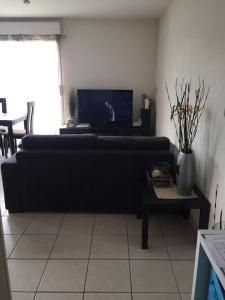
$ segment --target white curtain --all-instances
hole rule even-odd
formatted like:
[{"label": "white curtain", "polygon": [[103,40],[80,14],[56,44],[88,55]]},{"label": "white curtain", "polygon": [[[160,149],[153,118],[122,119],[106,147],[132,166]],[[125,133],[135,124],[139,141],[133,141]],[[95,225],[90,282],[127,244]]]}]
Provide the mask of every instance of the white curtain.
[{"label": "white curtain", "polygon": [[57,133],[61,124],[61,100],[59,87],[60,83],[59,78],[59,63],[58,46],[56,40],[36,40],[14,41],[6,40],[8,41],[0,41],[0,97],[7,98],[7,106],[8,112],[26,112],[26,101],[35,101],[34,128],[34,133],[39,134],[52,134]]}]

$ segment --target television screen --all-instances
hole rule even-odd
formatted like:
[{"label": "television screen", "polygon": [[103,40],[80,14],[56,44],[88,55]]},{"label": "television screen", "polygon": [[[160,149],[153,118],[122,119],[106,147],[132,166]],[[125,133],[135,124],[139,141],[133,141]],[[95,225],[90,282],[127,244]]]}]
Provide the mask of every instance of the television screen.
[{"label": "television screen", "polygon": [[133,90],[97,90],[77,89],[78,111],[78,119],[80,123],[89,123],[92,125],[109,124],[115,124],[132,125],[132,120]]}]

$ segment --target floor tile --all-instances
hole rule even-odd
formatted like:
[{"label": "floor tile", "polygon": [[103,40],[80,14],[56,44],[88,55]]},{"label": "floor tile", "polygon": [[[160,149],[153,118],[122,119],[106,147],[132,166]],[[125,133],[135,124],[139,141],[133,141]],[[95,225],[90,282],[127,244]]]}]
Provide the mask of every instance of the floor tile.
[{"label": "floor tile", "polygon": [[57,238],[55,245],[51,254],[51,258],[88,258],[89,256],[91,240],[91,235],[84,235],[64,234],[60,234]]},{"label": "floor tile", "polygon": [[130,262],[131,264],[131,273],[133,292],[177,292],[177,288],[173,273],[169,261],[155,260],[150,260],[146,261],[140,260],[134,260]]},{"label": "floor tile", "polygon": [[58,232],[63,219],[63,215],[56,215],[42,214],[44,215],[39,214],[37,215],[35,215],[32,220],[25,232],[25,234],[57,234],[57,232]]},{"label": "floor tile", "polygon": [[137,293],[133,293],[133,300],[180,300],[180,297],[178,293]]},{"label": "floor tile", "polygon": [[84,300],[131,300],[131,294],[129,293],[86,293],[84,296]]},{"label": "floor tile", "polygon": [[0,202],[4,202],[5,201],[4,192],[2,188],[2,186],[0,186]]},{"label": "floor tile", "polygon": [[66,213],[66,214],[65,216],[69,218],[70,218],[74,219],[72,218],[82,217],[86,217],[91,219],[92,220],[94,219],[95,215],[95,213],[79,213],[73,212],[75,213]]},{"label": "floor tile", "polygon": [[187,294],[181,294],[182,300],[191,300],[191,294],[189,293],[185,293]]},{"label": "floor tile", "polygon": [[166,248],[164,244],[162,236],[153,235],[149,237],[149,249],[145,249],[145,250],[141,248],[141,236],[135,236],[131,235],[130,237],[129,235],[129,248],[130,258],[133,259],[168,259],[168,256]]},{"label": "floor tile", "polygon": [[65,217],[65,213],[56,212],[58,213],[50,212],[42,212],[40,213],[35,213],[35,216],[38,218],[42,217],[47,219],[50,218],[55,218],[55,219],[59,218],[61,219]]},{"label": "floor tile", "polygon": [[175,236],[165,236],[165,240],[166,246],[168,250],[170,258],[173,259],[190,259],[194,260],[195,256],[196,248],[196,239],[195,237]]},{"label": "floor tile", "polygon": [[96,216],[94,231],[94,234],[120,234],[124,235],[127,234],[126,225],[126,216],[124,215],[117,215],[107,214],[109,215],[101,214],[97,215]]},{"label": "floor tile", "polygon": [[9,213],[9,212],[7,209],[4,215],[4,216],[15,217],[32,217],[36,214],[31,212],[16,213]]},{"label": "floor tile", "polygon": [[94,235],[92,243],[91,252],[91,258],[110,259],[128,259],[128,249],[127,236],[123,235]]},{"label": "floor tile", "polygon": [[81,293],[37,293],[35,300],[82,300],[83,294]]},{"label": "floor tile", "polygon": [[172,215],[164,215],[159,218],[160,226],[163,234],[166,235],[192,236],[196,236],[196,234],[193,227],[188,219],[184,219],[182,216]]},{"label": "floor tile", "polygon": [[192,261],[171,261],[172,265],[180,292],[186,293],[190,293],[192,288],[192,283],[194,266],[194,262]]},{"label": "floor tile", "polygon": [[21,235],[4,235],[4,239],[5,243],[6,252],[7,258],[11,253],[12,251],[19,239],[20,239]]},{"label": "floor tile", "polygon": [[24,291],[22,292],[28,291],[32,292],[36,291],[44,269],[46,264],[46,260],[20,260],[8,259],[9,274],[11,286],[12,291]]},{"label": "floor tile", "polygon": [[11,258],[48,258],[49,256],[55,240],[55,235],[23,235],[16,246],[10,257]]},{"label": "floor tile", "polygon": [[[129,215],[128,214],[127,219],[128,235],[141,235],[142,225],[142,219],[138,219],[135,215]],[[152,217],[150,214],[149,223],[149,234],[154,235],[160,235],[161,233],[161,232],[157,216],[153,215]]]},{"label": "floor tile", "polygon": [[129,264],[128,260],[91,260],[89,263],[87,278],[85,290],[87,292],[130,292],[131,290],[130,283]]},{"label": "floor tile", "polygon": [[22,234],[31,220],[31,217],[26,216],[26,217],[13,216],[9,216],[5,217],[5,215],[2,219],[3,230],[4,234]]},{"label": "floor tile", "polygon": [[80,235],[87,234],[89,235],[92,234],[93,230],[94,220],[94,216],[92,215],[83,215],[75,214],[73,215],[66,215],[66,216],[63,223],[61,228],[60,233],[65,234],[76,234]]},{"label": "floor tile", "polygon": [[5,202],[0,201],[1,217],[2,216],[7,212],[7,211],[5,207]]},{"label": "floor tile", "polygon": [[33,300],[35,295],[34,293],[29,293],[17,292],[13,292],[12,295],[12,300]]},{"label": "floor tile", "polygon": [[84,289],[84,285],[87,266],[87,260],[49,260],[41,281],[38,291],[48,292],[82,292]]}]

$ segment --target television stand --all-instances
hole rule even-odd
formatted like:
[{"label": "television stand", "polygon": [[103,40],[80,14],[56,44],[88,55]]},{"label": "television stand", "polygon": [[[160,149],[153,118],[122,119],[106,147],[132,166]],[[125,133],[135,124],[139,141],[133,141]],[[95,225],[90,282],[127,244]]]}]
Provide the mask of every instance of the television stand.
[{"label": "television stand", "polygon": [[82,134],[93,133],[97,135],[102,135],[129,136],[133,136],[131,135],[138,136],[148,136],[152,135],[149,129],[148,130],[143,126],[142,125],[138,126],[133,125],[129,126],[82,126],[78,124],[78,126],[73,127],[69,127],[69,128],[65,126],[60,128],[59,132],[61,133],[59,134]]},{"label": "television stand", "polygon": [[155,117],[154,108],[150,107],[150,109],[146,109],[142,108],[140,109],[140,113],[141,125],[139,126],[133,124],[131,125],[123,126],[118,124],[116,125],[112,124],[108,125],[84,126],[80,126],[83,124],[78,124],[77,126],[68,128],[65,126],[59,129],[61,135],[62,134],[78,134],[93,133],[99,135],[118,135],[123,136],[121,135],[127,136],[131,135],[136,136],[154,136],[155,134]]}]

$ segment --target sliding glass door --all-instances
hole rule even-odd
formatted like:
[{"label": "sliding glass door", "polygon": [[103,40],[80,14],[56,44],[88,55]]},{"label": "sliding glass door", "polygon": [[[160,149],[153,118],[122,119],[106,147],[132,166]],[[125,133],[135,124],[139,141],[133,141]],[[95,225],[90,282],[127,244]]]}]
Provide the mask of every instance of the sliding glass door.
[{"label": "sliding glass door", "polygon": [[13,41],[0,41],[0,97],[7,98],[7,103],[8,111],[22,112],[26,111],[26,101],[35,101],[34,129],[34,133],[43,134],[52,134],[57,133],[61,123],[61,99],[59,86],[60,86],[58,45],[56,40],[49,40]]}]

